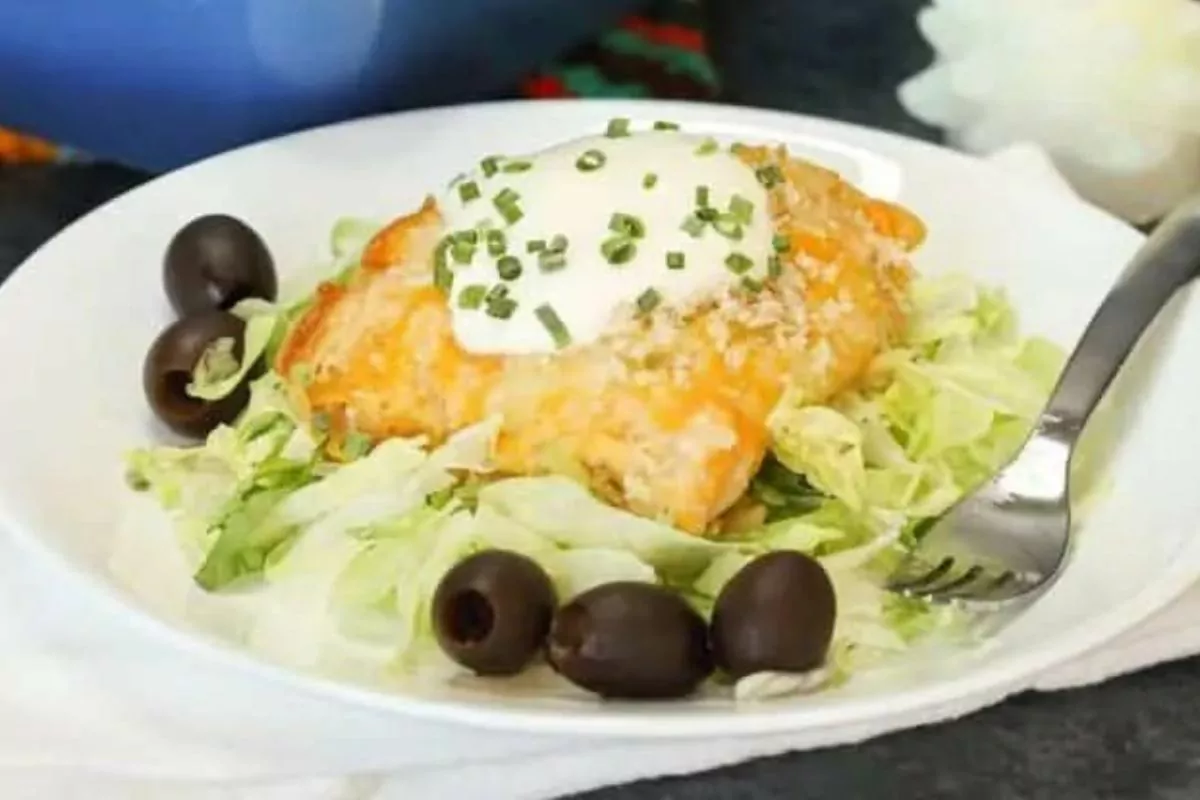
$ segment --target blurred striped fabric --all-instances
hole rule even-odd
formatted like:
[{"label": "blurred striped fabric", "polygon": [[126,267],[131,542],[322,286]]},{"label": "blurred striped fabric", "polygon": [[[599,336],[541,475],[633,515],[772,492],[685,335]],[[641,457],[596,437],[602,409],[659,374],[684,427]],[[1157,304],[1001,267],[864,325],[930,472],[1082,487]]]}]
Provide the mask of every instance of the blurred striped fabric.
[{"label": "blurred striped fabric", "polygon": [[[642,14],[624,19],[616,28],[564,55],[559,61],[532,75],[520,86],[517,95],[532,98],[598,97],[602,98],[643,97],[696,100],[715,98],[718,88],[717,77],[706,52],[698,2],[694,0],[654,0]],[[0,163],[41,163],[82,160],[83,156],[67,147],[57,146],[39,139],[0,128]]]}]

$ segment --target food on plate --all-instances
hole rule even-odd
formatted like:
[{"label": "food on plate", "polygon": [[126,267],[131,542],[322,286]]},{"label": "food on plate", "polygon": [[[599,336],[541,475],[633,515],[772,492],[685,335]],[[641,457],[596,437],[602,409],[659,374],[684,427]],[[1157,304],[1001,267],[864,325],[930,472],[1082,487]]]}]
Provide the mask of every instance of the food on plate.
[{"label": "food on plate", "polygon": [[[172,245],[181,273],[217,252],[249,280],[181,292],[203,300],[167,331],[147,359],[147,392],[154,410],[179,432],[207,438],[194,446],[141,447],[128,455],[129,482],[172,514],[184,572],[173,585],[189,585],[187,613],[227,599],[240,603],[236,636],[248,647],[291,666],[375,680],[514,674],[545,661],[560,677],[608,698],[680,697],[702,689],[746,699],[835,685],[930,637],[965,635],[960,612],[888,594],[881,582],[932,519],[1001,466],[1025,438],[1063,364],[1060,349],[1039,338],[1022,338],[1005,294],[958,275],[918,276],[908,259],[925,235],[918,217],[893,201],[868,197],[838,175],[775,146],[729,144],[670,125],[614,120],[606,131],[524,156],[486,156],[411,213],[385,224],[347,217],[333,227],[330,264],[317,288],[275,297],[274,269],[236,223],[188,225]],[[119,573],[143,563],[135,543],[113,559]]]},{"label": "food on plate", "polygon": [[456,564],[442,579],[433,597],[432,611],[437,639],[443,650],[461,665],[480,675],[510,675],[520,672],[543,647],[557,604],[554,588],[548,575],[536,562],[520,554],[497,550],[488,550],[471,556]]},{"label": "food on plate", "polygon": [[547,654],[552,668],[570,681],[602,697],[619,699],[662,699],[689,696],[713,670],[705,620],[678,593],[664,587],[636,581],[621,581],[602,584],[574,598],[556,613],[548,639]]},{"label": "food on plate", "polygon": [[714,604],[711,623],[711,640],[716,665],[735,679],[763,672],[806,672],[822,666],[833,636],[836,613],[836,599],[833,585],[821,563],[804,553],[793,551],[777,551],[760,556],[745,566],[725,584]]},{"label": "food on plate", "polygon": [[788,383],[817,403],[859,379],[873,357],[894,342],[904,323],[903,300],[911,273],[905,255],[924,235],[920,225],[906,210],[864,196],[833,173],[766,147],[725,150],[705,138],[665,131],[572,141],[526,158],[487,163],[458,181],[449,196],[391,224],[365,248],[362,271],[344,285],[325,285],[284,343],[278,363],[302,407],[329,420],[334,439],[353,432],[373,442],[396,436],[424,436],[434,443],[493,414],[502,420],[496,456],[498,469],[510,474],[576,473],[609,502],[701,534],[743,493],[768,448],[767,418]]},{"label": "food on plate", "polygon": [[276,299],[278,288],[273,259],[267,247],[257,232],[237,218],[223,214],[210,214],[196,219],[184,226],[170,241],[164,260],[164,286],[171,305],[181,317],[211,310],[228,310],[242,300],[256,298],[271,301]]}]

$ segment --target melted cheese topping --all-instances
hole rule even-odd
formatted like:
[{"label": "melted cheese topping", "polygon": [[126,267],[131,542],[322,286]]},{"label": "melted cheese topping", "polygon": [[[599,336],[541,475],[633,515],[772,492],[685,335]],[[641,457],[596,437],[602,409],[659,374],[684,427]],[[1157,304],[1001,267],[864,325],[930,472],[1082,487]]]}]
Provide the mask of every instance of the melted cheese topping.
[{"label": "melted cheese topping", "polygon": [[740,281],[765,279],[774,250],[768,195],[752,168],[709,139],[668,131],[652,131],[615,137],[601,136],[574,140],[525,157],[498,159],[455,181],[439,202],[449,233],[440,249],[442,281],[452,273],[453,333],[465,350],[479,353],[522,354],[553,352],[565,346],[591,343],[600,337],[618,315],[657,305],[685,305]]}]

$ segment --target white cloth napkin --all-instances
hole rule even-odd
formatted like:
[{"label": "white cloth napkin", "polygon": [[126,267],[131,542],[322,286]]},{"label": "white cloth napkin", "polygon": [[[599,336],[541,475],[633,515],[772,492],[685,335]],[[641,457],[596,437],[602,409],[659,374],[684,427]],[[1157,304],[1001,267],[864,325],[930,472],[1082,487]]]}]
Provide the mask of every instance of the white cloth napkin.
[{"label": "white cloth napkin", "polygon": [[[849,742],[959,716],[1004,698],[980,697],[916,717],[899,715],[881,722],[806,735],[784,735],[676,742],[593,740],[490,733],[370,711],[292,691],[165,645],[118,615],[96,606],[38,556],[19,550],[0,533],[0,796],[8,800],[370,800],[489,797],[495,800],[535,800],[647,777],[691,772],[794,749]],[[1031,688],[1048,690],[1089,684],[1156,663],[1200,652],[1200,586],[1139,628],[1084,658],[1039,677]],[[1042,181],[1062,181],[1039,151],[1019,146],[994,156],[1010,174],[1017,170]]]}]

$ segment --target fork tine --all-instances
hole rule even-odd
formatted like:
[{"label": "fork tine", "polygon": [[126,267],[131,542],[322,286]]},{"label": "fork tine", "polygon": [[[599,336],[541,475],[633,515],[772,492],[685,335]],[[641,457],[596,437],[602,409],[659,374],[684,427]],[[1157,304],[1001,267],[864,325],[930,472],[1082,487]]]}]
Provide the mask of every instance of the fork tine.
[{"label": "fork tine", "polygon": [[932,596],[947,596],[965,591],[985,573],[983,566],[976,564],[971,566],[958,577],[928,589],[928,593]]},{"label": "fork tine", "polygon": [[953,569],[954,558],[947,556],[935,565],[910,557],[902,568],[888,581],[888,589],[895,592],[906,594],[922,593],[924,587],[937,582]]}]

